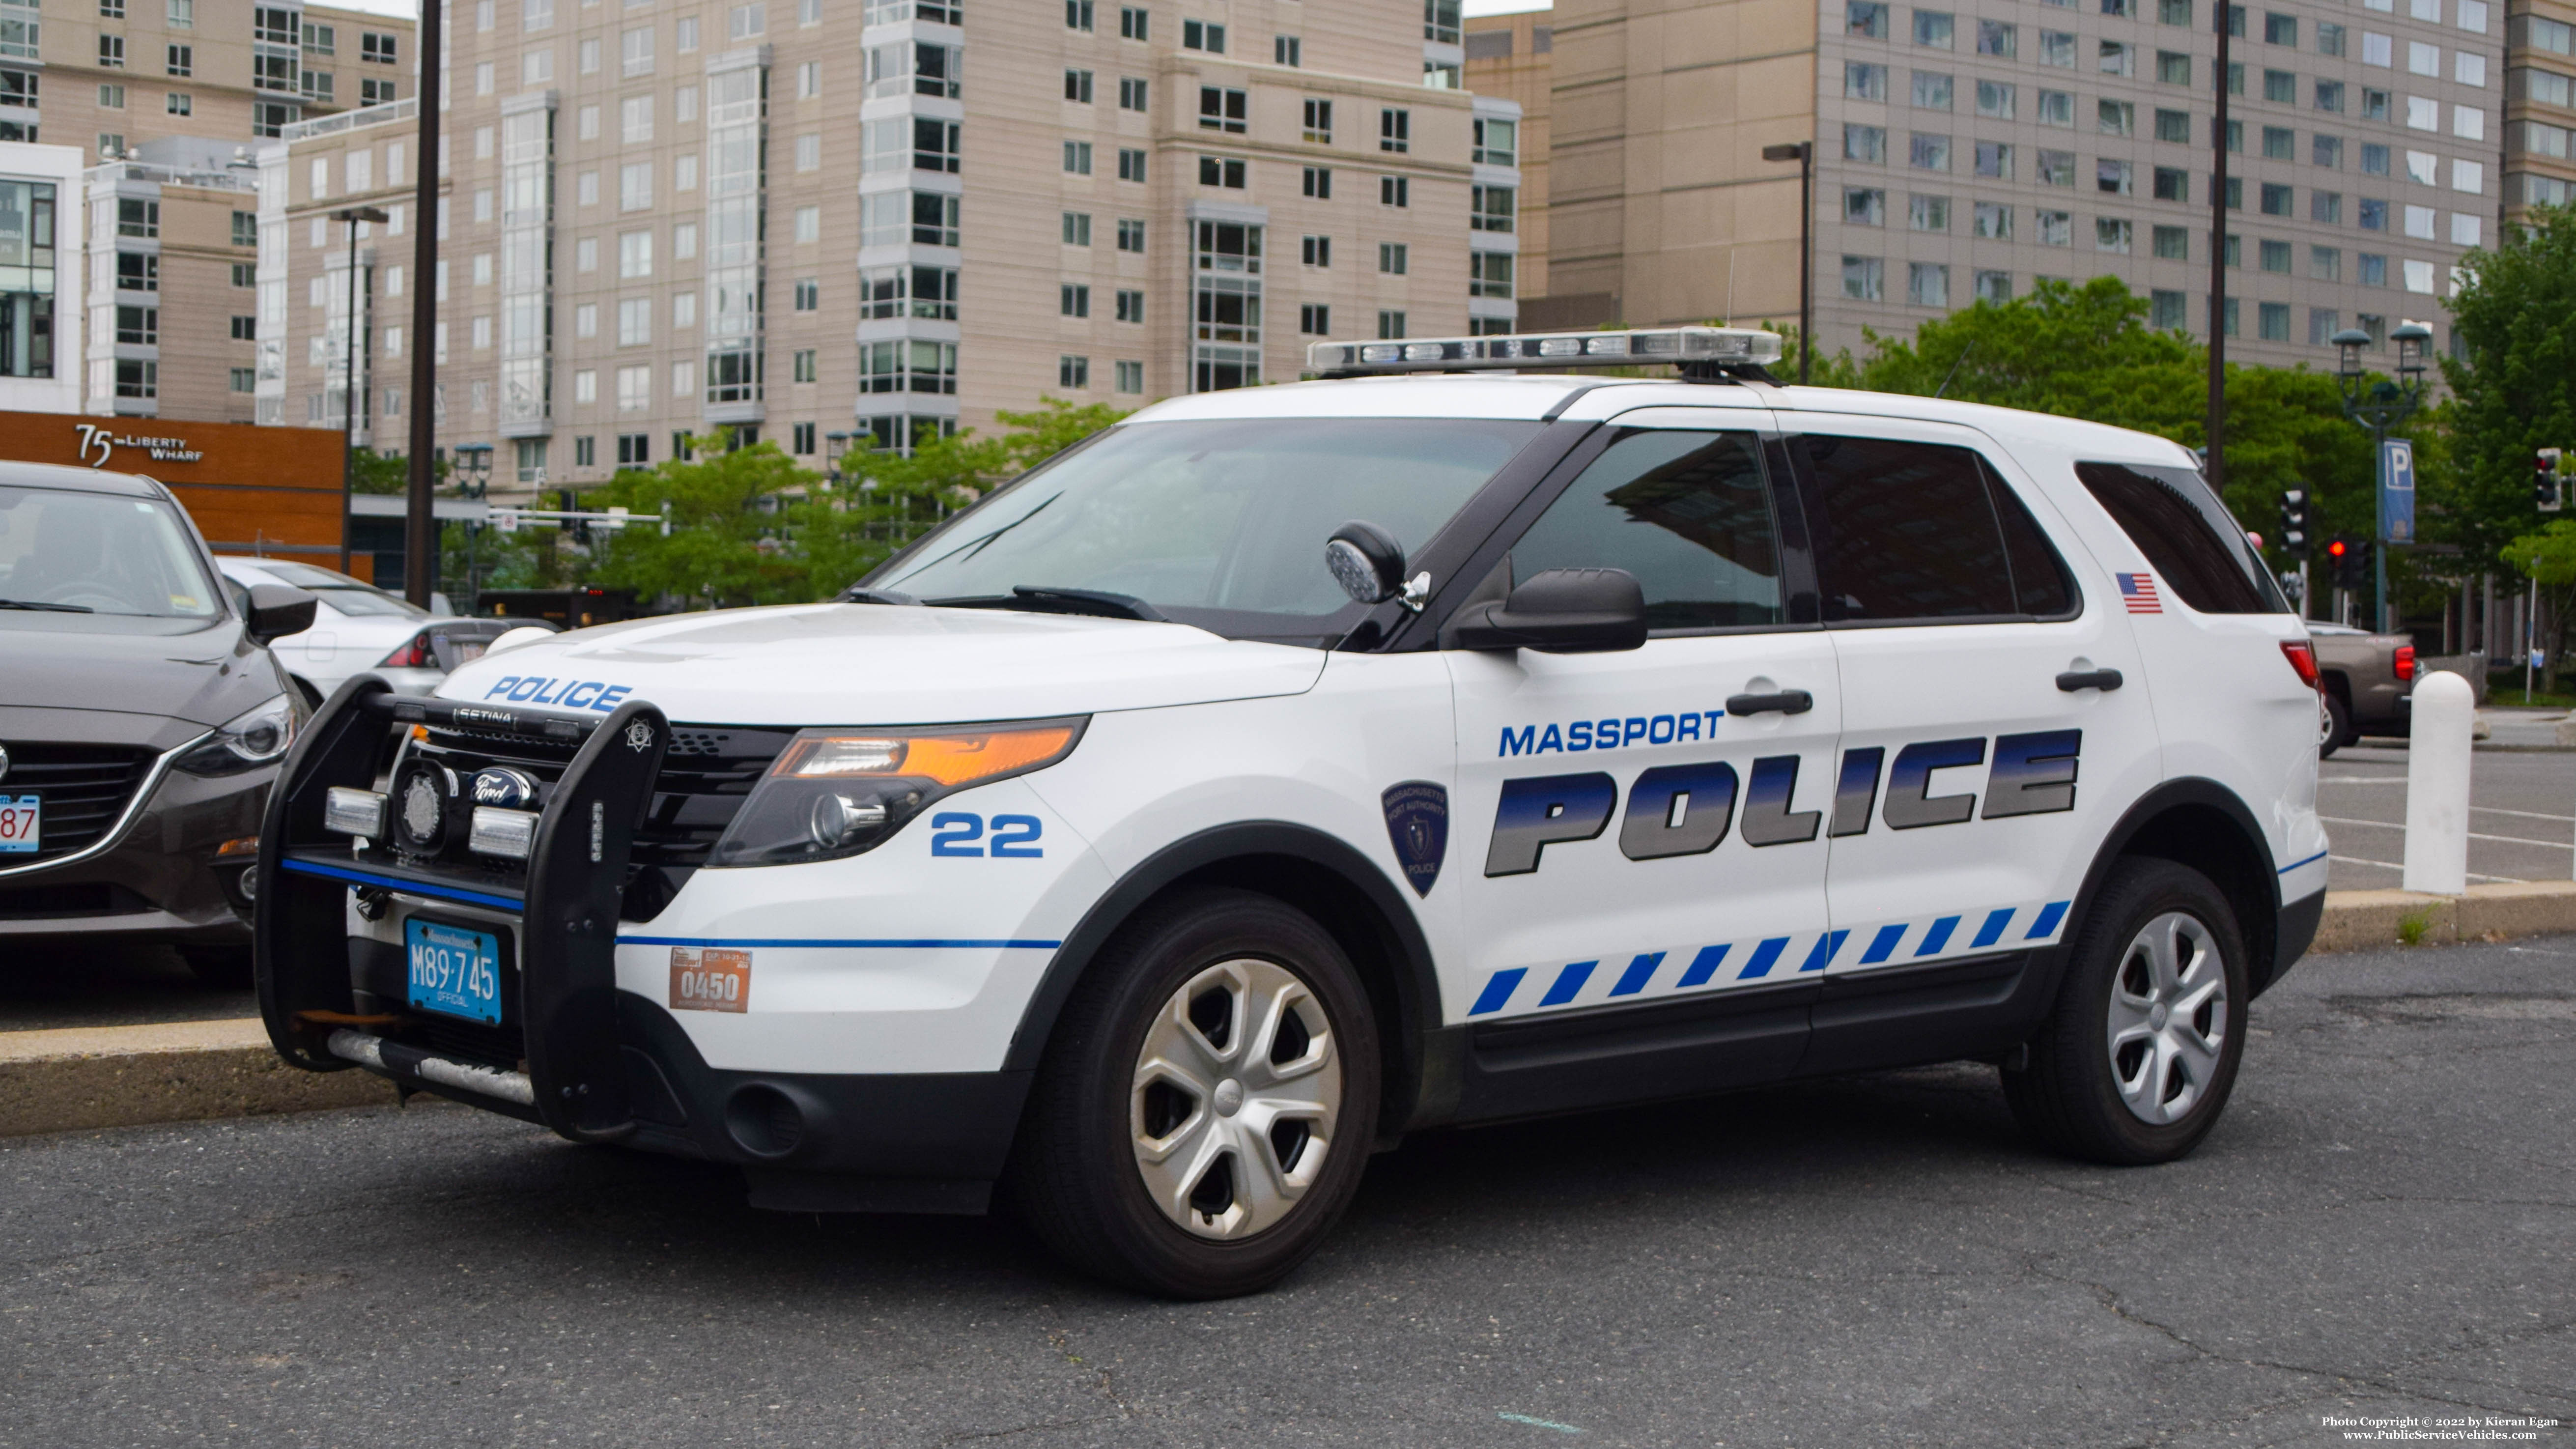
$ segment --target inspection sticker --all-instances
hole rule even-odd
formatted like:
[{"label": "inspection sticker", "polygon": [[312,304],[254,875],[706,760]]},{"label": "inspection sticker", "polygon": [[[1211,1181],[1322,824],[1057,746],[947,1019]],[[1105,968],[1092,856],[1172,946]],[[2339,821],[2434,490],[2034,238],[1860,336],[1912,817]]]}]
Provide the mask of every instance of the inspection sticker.
[{"label": "inspection sticker", "polygon": [[674,1009],[743,1013],[747,1011],[753,954],[750,950],[674,946],[671,950],[669,1006]]}]

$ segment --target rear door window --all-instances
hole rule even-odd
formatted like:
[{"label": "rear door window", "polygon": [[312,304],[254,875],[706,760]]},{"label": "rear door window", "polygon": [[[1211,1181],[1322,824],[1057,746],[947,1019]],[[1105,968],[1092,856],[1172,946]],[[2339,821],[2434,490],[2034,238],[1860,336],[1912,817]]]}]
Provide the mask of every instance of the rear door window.
[{"label": "rear door window", "polygon": [[1807,434],[1792,441],[1805,457],[1813,506],[1809,513],[1826,623],[1858,625],[2065,617],[2074,612],[2075,594],[2063,564],[2020,502],[1968,448],[1916,441]]},{"label": "rear door window", "polygon": [[2143,553],[2154,571],[2183,602],[2202,614],[2286,613],[2288,606],[2243,532],[2195,470],[2173,466],[2085,462],[2075,465],[2079,478]]},{"label": "rear door window", "polygon": [[1787,620],[1777,528],[1757,437],[1751,433],[1637,429],[1612,442],[1548,508],[1514,547],[1510,558],[1515,583],[1554,568],[1620,568],[1638,577],[1651,630],[1672,630],[1779,625]]}]

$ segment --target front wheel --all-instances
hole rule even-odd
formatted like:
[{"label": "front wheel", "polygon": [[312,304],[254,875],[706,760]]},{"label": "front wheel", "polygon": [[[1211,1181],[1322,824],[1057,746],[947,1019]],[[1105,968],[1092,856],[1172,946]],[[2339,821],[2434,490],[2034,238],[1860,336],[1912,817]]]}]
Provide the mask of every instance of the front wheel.
[{"label": "front wheel", "polygon": [[2232,1089],[2243,1049],[2247,986],[2245,952],[2232,907],[2208,877],[2171,861],[2132,857],[2115,865],[2073,943],[2055,1006],[2020,1068],[2002,1074],[2008,1102],[2027,1132],[2058,1151],[2112,1165],[2137,1165],[2175,1160],[2191,1152],[2213,1127]]},{"label": "front wheel", "polygon": [[1380,1059],[1367,996],[1344,952],[1310,917],[1266,895],[1213,889],[1177,898],[1130,924],[1093,965],[1059,1021],[1035,1084],[1011,1177],[1020,1214],[1057,1253],[1089,1273],[1144,1291],[1190,1300],[1246,1294],[1272,1285],[1312,1253],[1353,1196],[1375,1133]]}]

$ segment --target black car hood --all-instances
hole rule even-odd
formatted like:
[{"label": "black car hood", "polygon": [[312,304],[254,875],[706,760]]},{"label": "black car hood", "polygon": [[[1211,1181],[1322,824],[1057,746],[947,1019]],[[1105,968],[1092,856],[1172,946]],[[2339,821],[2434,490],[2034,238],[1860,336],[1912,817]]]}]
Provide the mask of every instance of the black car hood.
[{"label": "black car hood", "polygon": [[178,719],[206,726],[221,725],[288,688],[269,651],[249,642],[238,618],[208,621],[0,612],[0,706],[108,712]]}]

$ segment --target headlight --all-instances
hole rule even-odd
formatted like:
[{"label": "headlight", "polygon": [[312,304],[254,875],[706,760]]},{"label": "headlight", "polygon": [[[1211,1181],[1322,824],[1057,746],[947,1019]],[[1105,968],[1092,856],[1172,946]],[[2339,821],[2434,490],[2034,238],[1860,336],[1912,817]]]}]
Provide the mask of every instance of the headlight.
[{"label": "headlight", "polygon": [[220,775],[236,773],[278,761],[286,754],[294,739],[299,722],[288,695],[281,694],[229,721],[210,739],[177,760],[177,767],[197,775]]},{"label": "headlight", "polygon": [[1064,758],[1079,740],[1086,718],[892,730],[815,729],[801,732],[780,755],[715,846],[708,864],[719,867],[796,863],[855,855],[882,843],[934,801],[957,790],[1040,769]]}]

